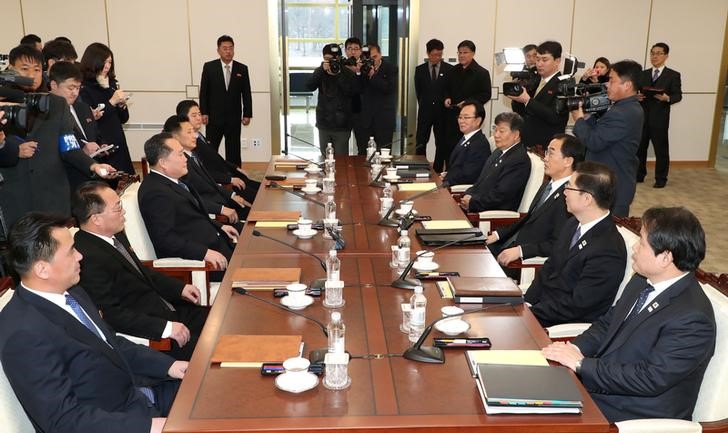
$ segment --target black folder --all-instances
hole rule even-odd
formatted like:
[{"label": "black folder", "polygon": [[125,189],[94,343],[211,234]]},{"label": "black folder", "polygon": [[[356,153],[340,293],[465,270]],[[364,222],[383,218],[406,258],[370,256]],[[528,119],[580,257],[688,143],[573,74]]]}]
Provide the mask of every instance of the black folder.
[{"label": "black folder", "polygon": [[569,372],[567,368],[559,366],[533,366],[490,364],[478,364],[478,380],[482,383],[488,405],[497,406],[530,406],[563,407],[582,407],[582,397],[575,383],[575,379]]}]

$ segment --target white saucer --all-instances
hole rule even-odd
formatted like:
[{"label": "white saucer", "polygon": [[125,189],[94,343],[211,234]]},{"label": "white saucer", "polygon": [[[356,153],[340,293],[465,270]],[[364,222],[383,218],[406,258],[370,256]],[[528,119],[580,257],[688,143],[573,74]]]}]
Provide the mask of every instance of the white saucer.
[{"label": "white saucer", "polygon": [[[403,211],[400,207],[399,209],[395,210],[395,213],[400,216],[403,216],[407,214],[408,212]],[[417,210],[412,210],[412,214],[415,215],[419,214],[418,213]]]},{"label": "white saucer", "polygon": [[444,333],[450,336],[454,336],[466,332],[470,328],[470,324],[464,320],[458,319],[452,319],[450,320],[444,320],[435,324],[435,328],[439,331]]},{"label": "white saucer", "polygon": [[300,190],[307,194],[315,194],[321,191],[321,188],[317,187],[311,189],[305,188],[303,188]]},{"label": "white saucer", "polygon": [[300,310],[304,309],[310,305],[315,301],[311,296],[305,295],[302,303],[296,304],[292,303],[292,300],[290,296],[286,296],[281,299],[281,304],[293,310]]},{"label": "white saucer", "polygon": [[386,180],[393,181],[399,180],[401,177],[398,175],[393,176],[385,175],[382,177]]},{"label": "white saucer", "polygon": [[321,172],[323,170],[319,167],[307,167],[303,170],[310,174],[313,174]]},{"label": "white saucer", "polygon": [[423,263],[418,260],[414,262],[413,267],[416,270],[422,272],[426,272],[433,271],[439,268],[439,264],[435,263],[436,262]]},{"label": "white saucer", "polygon": [[319,379],[315,374],[308,372],[297,372],[295,373],[284,373],[277,376],[275,380],[275,386],[281,390],[293,393],[300,393],[314,388],[319,384]]},{"label": "white saucer", "polygon": [[302,239],[309,239],[313,237],[313,236],[317,234],[317,230],[311,229],[308,231],[303,232],[302,230],[298,229],[294,230],[293,229],[293,234],[299,238]]}]

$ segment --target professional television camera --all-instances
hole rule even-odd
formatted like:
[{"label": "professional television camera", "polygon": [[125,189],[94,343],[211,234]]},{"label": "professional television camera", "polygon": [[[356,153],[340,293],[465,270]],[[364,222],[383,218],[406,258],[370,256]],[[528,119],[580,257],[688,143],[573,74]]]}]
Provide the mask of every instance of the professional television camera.
[{"label": "professional television camera", "polygon": [[36,116],[40,113],[47,113],[50,108],[50,102],[48,94],[44,93],[26,93],[16,87],[33,85],[33,80],[29,78],[19,76],[13,71],[5,71],[0,74],[0,103],[15,103],[20,105],[1,105],[2,109],[5,113],[4,117],[7,121],[4,125],[0,123],[0,129],[5,130],[18,135],[25,136],[31,129]]},{"label": "professional television camera", "polygon": [[507,96],[518,96],[522,93],[524,89],[528,92],[537,88],[541,78],[535,69],[529,69],[524,66],[523,71],[513,71],[509,73],[513,81],[503,83],[503,94]]},{"label": "professional television camera", "polygon": [[607,92],[606,85],[598,83],[576,83],[574,76],[578,69],[586,67],[584,63],[579,61],[573,56],[566,55],[562,57],[564,65],[563,72],[558,88],[556,106],[557,112],[572,111],[578,109],[580,103],[584,112],[599,115],[607,111],[611,103],[607,96]]}]

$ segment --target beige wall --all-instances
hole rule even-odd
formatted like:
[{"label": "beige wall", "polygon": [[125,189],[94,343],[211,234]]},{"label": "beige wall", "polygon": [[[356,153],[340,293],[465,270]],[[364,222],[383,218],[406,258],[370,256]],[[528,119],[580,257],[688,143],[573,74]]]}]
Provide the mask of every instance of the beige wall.
[{"label": "beige wall", "polygon": [[571,52],[590,66],[597,57],[604,56],[613,61],[632,59],[648,67],[650,45],[660,41],[668,43],[672,49],[667,65],[681,72],[683,81],[683,101],[673,106],[670,133],[672,160],[708,161],[713,115],[720,78],[721,49],[723,44],[728,3],[724,0],[703,0],[696,2],[681,0],[497,0],[468,1],[419,0],[419,62],[426,56],[425,43],[433,37],[445,42],[445,57],[456,57],[456,46],[463,39],[472,39],[477,45],[476,60],[492,73],[494,96],[489,108],[489,121],[498,113],[509,109],[508,99],[495,92],[507,76],[495,68],[493,53],[503,48],[541,42],[550,39],[560,41],[566,52]]}]

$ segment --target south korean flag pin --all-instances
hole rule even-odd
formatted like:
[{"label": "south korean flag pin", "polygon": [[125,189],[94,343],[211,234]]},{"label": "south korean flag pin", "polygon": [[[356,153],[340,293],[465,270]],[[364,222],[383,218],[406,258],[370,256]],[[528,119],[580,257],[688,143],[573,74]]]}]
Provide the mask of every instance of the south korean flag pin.
[{"label": "south korean flag pin", "polygon": [[587,244],[587,241],[586,240],[582,240],[580,244],[579,243],[578,247],[580,250],[584,248]]}]

